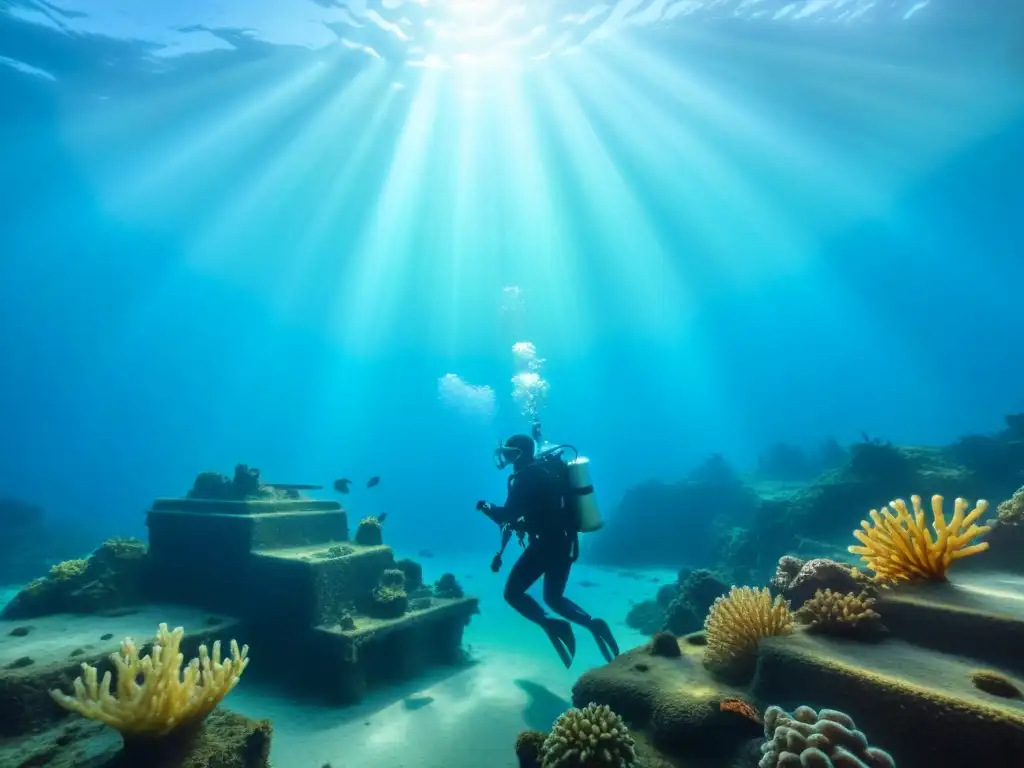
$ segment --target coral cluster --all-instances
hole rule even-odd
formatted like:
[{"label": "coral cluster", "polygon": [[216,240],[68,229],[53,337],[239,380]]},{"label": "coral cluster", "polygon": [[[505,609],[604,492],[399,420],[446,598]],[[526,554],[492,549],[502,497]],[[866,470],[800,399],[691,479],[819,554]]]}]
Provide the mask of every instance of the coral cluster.
[{"label": "coral cluster", "polygon": [[102,722],[119,731],[126,740],[133,738],[161,738],[175,731],[201,722],[236,685],[248,664],[248,646],[239,649],[237,642],[231,640],[231,658],[221,661],[220,642],[214,642],[212,657],[204,644],[199,646],[199,657],[191,660],[182,675],[183,657],[179,649],[185,632],[180,626],[171,633],[165,624],[160,624],[151,653],[140,658],[138,649],[130,638],[124,639],[120,651],[110,657],[117,670],[116,696],[110,692],[112,681],[110,670],[98,681],[97,667],[82,664],[83,675],[75,680],[73,696],[55,689],[50,691],[51,696],[63,708]]},{"label": "coral cluster", "polygon": [[825,634],[866,637],[875,636],[885,632],[880,616],[873,608],[875,600],[864,592],[859,594],[834,592],[828,589],[820,590],[795,613],[797,619],[808,625],[810,631]]},{"label": "coral cluster", "polygon": [[764,731],[766,740],[761,749],[763,754],[758,764],[760,768],[895,768],[895,762],[887,752],[869,746],[864,733],[856,729],[854,721],[844,713],[823,708],[819,713],[807,706],[798,707],[791,716],[777,706],[772,706],[764,714]]},{"label": "coral cluster", "polygon": [[1024,487],[1017,490],[1011,498],[1001,503],[997,507],[997,519],[1001,524],[1008,525],[1018,525],[1024,518]]},{"label": "coral cluster", "polygon": [[717,598],[711,608],[705,621],[707,644],[704,660],[709,663],[724,663],[747,656],[755,651],[761,638],[791,633],[793,625],[789,604],[780,597],[773,598],[767,589],[757,589],[746,587],[733,587],[727,596]]},{"label": "coral cluster", "polygon": [[397,569],[386,569],[381,576],[378,585],[372,592],[371,601],[368,612],[376,618],[387,619],[397,618],[403,615],[408,608],[409,600],[406,590],[406,577],[404,571]]},{"label": "coral cluster", "polygon": [[363,546],[378,546],[383,544],[382,527],[378,517],[369,516],[361,519],[356,530],[355,539],[356,544]]},{"label": "coral cluster", "polygon": [[814,596],[817,591],[827,589],[842,593],[857,591],[866,586],[863,582],[871,582],[862,574],[858,574],[848,565],[826,558],[815,558],[807,561],[791,556],[784,556],[779,559],[774,577],[770,581],[769,587],[773,595],[781,595],[795,607],[799,607]]},{"label": "coral cluster", "polygon": [[961,498],[956,498],[953,517],[947,525],[943,511],[943,497],[939,495],[932,496],[933,525],[931,530],[926,524],[920,496],[911,496],[913,511],[911,515],[902,499],[893,500],[888,507],[869,512],[873,526],[866,521],[861,522],[862,529],[853,533],[863,546],[849,546],[849,552],[860,556],[868,568],[874,572],[876,580],[883,582],[914,581],[945,581],[949,567],[955,560],[985,551],[989,547],[987,542],[974,542],[992,529],[988,526],[975,524],[988,508],[988,501],[980,500],[968,514],[969,503]]},{"label": "coral cluster", "polygon": [[591,703],[581,709],[573,708],[561,715],[555,722],[541,749],[541,768],[554,768],[559,765],[568,768],[632,768],[637,765],[633,739],[621,717],[605,705]]}]

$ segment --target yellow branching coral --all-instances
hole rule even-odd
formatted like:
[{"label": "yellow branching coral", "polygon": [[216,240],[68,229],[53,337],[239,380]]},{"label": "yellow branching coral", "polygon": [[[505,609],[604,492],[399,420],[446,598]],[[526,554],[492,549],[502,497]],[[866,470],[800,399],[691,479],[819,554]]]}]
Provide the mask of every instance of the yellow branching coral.
[{"label": "yellow branching coral", "polygon": [[91,719],[98,720],[117,730],[126,738],[160,738],[181,727],[197,724],[207,716],[234,687],[248,664],[248,645],[239,650],[236,640],[231,640],[231,658],[221,661],[220,642],[214,642],[212,657],[204,644],[199,646],[199,657],[192,659],[182,673],[183,656],[179,649],[185,633],[180,626],[171,633],[163,622],[159,627],[151,653],[140,658],[138,650],[130,638],[123,640],[120,652],[111,654],[110,658],[117,670],[116,695],[111,694],[111,672],[107,671],[98,683],[96,667],[82,663],[83,675],[75,680],[73,696],[55,689],[50,691],[51,696],[62,707]]},{"label": "yellow branching coral", "polygon": [[716,599],[705,620],[706,641],[705,661],[711,663],[723,663],[741,658],[754,652],[761,638],[792,633],[793,623],[789,605],[780,595],[773,599],[768,589],[756,589],[748,587],[733,587],[727,595]]},{"label": "yellow branching coral", "polygon": [[951,563],[955,560],[985,551],[989,547],[987,542],[971,543],[991,530],[989,526],[977,525],[976,521],[984,514],[988,507],[988,501],[979,500],[973,510],[967,513],[969,503],[961,498],[956,498],[953,519],[947,525],[943,512],[943,497],[939,495],[932,496],[931,503],[934,521],[931,530],[926,524],[920,496],[911,496],[913,511],[911,515],[902,499],[894,500],[879,512],[873,509],[869,512],[873,526],[866,520],[861,523],[862,530],[855,531],[854,535],[864,546],[849,546],[848,551],[860,556],[868,568],[874,572],[876,580],[884,582],[907,581],[944,581]]}]

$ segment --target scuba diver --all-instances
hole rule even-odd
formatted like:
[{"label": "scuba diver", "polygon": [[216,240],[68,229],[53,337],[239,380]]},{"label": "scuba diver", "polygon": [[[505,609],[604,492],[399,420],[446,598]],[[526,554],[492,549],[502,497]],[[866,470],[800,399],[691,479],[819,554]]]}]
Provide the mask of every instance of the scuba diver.
[{"label": "scuba diver", "polygon": [[[502,528],[501,548],[492,561],[492,571],[497,572],[502,564],[502,555],[514,531],[524,550],[510,571],[503,597],[515,610],[544,630],[567,669],[571,665],[577,645],[570,621],[585,628],[592,633],[604,658],[610,662],[620,651],[607,623],[590,615],[564,595],[572,565],[578,557],[580,525],[573,498],[579,489],[574,488],[567,463],[561,457],[561,450],[572,446],[557,446],[538,455],[539,425],[534,424],[533,436],[522,434],[510,436],[495,452],[495,464],[499,470],[511,465],[514,469],[508,481],[507,499],[502,507],[483,501],[477,502],[477,509]],[[526,592],[543,576],[543,600],[560,618],[551,616]],[[593,493],[588,479],[583,493]],[[600,525],[599,519],[595,526],[581,530],[596,530]],[[593,505],[593,515],[599,514]]]}]

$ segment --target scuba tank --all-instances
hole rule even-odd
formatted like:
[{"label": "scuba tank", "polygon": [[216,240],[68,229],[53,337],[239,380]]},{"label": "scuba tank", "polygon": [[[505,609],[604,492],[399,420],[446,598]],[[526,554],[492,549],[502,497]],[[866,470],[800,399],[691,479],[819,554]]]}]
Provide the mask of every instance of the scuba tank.
[{"label": "scuba tank", "polygon": [[[564,498],[578,533],[595,532],[603,527],[603,521],[594,492],[594,488],[590,474],[590,462],[588,458],[581,456],[574,446],[567,444],[553,444],[547,441],[541,442],[541,430],[539,422],[533,424],[532,436],[538,445],[536,461],[556,460],[564,463],[567,479],[568,490]],[[571,449],[576,456],[567,462],[562,457],[563,449]]]},{"label": "scuba tank", "polygon": [[568,478],[571,491],[566,500],[571,507],[573,518],[576,522],[578,532],[585,533],[597,531],[603,527],[603,522],[594,492],[594,487],[591,481],[589,459],[578,455],[568,462]]}]

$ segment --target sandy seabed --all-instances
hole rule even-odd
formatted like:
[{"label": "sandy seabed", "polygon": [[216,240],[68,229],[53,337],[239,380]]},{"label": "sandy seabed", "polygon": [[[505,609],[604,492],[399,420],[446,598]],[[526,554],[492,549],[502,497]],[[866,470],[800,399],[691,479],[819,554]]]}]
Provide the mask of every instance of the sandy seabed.
[{"label": "sandy seabed", "polygon": [[[437,673],[409,684],[376,691],[358,706],[341,709],[292,702],[242,683],[229,697],[228,706],[248,716],[272,719],[274,726],[272,757],[275,768],[321,768],[326,762],[335,768],[516,768],[513,748],[517,734],[524,729],[549,730],[553,720],[571,706],[571,687],[580,674],[604,662],[590,633],[577,628],[577,653],[572,669],[565,670],[543,632],[522,618],[504,603],[501,595],[509,563],[500,575],[490,573],[485,557],[480,561],[424,560],[425,580],[433,580],[444,571],[453,571],[468,593],[479,596],[481,614],[474,617],[464,639],[475,662],[467,668]],[[652,598],[659,584],[676,578],[668,571],[626,572],[576,565],[566,594],[589,612],[608,621],[623,651],[647,639],[623,623],[631,601]]]}]

